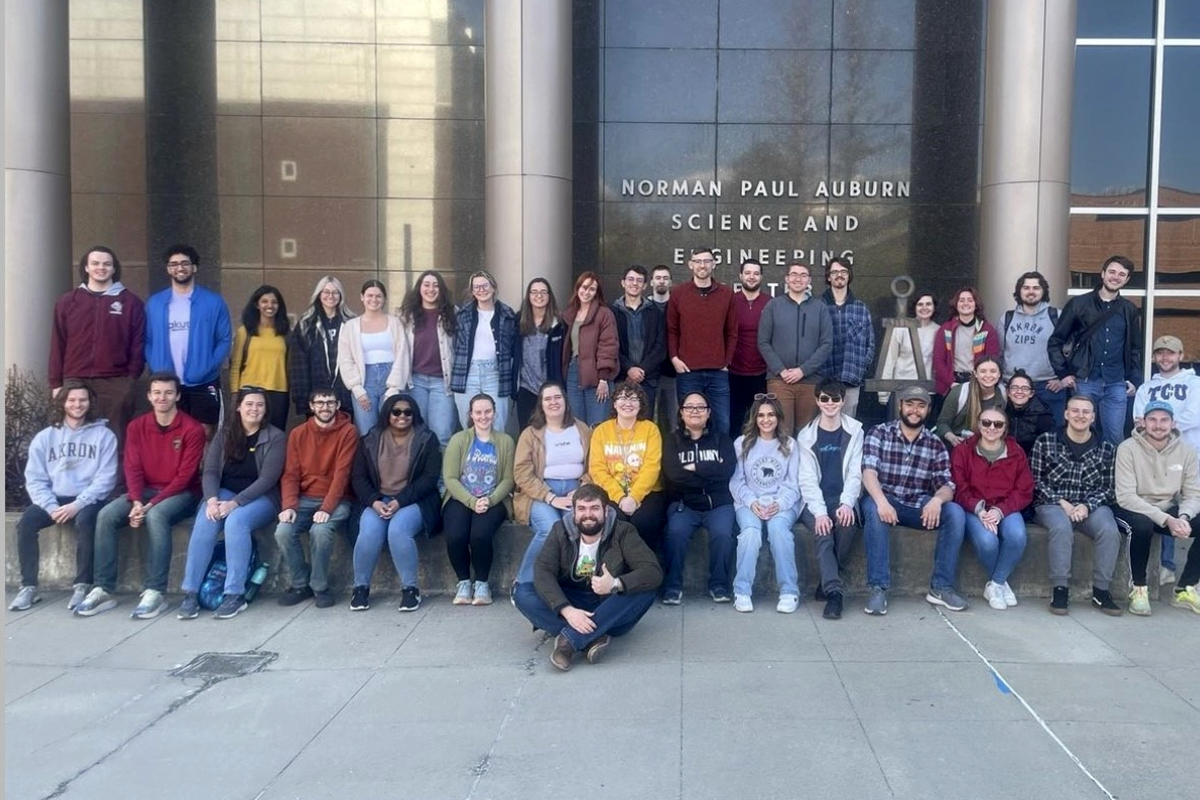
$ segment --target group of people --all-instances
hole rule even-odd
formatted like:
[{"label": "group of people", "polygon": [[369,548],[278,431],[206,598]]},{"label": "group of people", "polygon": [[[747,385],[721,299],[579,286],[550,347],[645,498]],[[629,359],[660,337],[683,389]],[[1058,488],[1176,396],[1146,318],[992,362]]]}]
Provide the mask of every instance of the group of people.
[{"label": "group of people", "polygon": [[[189,246],[175,246],[163,258],[172,284],[143,304],[120,283],[120,263],[109,248],[93,247],[81,260],[82,283],[56,306],[49,376],[60,420],[35,438],[26,474],[31,505],[18,523],[22,586],[11,608],[28,609],[37,599],[38,530],[74,519],[79,530],[76,578],[69,609],[85,617],[116,607],[118,531],[146,527],[149,547],[137,619],[164,613],[173,524],[195,513],[178,617],[199,615],[199,588],[222,533],[228,566],[218,619],[243,612],[255,530],[272,526],[290,575],[281,604],[335,605],[327,570],[336,535],[355,517],[353,611],[369,609],[371,580],[385,542],[402,583],[401,612],[419,608],[417,537],[442,531],[457,583],[454,605],[491,604],[492,541],[510,517],[534,530],[510,596],[533,625],[557,636],[552,662],[566,670],[578,652],[595,662],[614,636],[631,628],[657,596],[668,606],[683,602],[683,567],[690,539],[701,526],[708,532],[710,599],[751,613],[758,553],[765,541],[774,560],[780,613],[794,613],[801,600],[792,526],[802,520],[814,533],[824,617],[837,620],[844,609],[843,569],[861,527],[867,562],[867,614],[886,614],[892,525],[938,532],[928,601],[955,611],[968,607],[954,585],[962,540],[969,537],[988,579],[982,595],[998,611],[1018,603],[1008,580],[1025,550],[1027,519],[1050,530],[1051,611],[1067,613],[1073,530],[1095,540],[1092,604],[1108,614],[1122,613],[1109,593],[1122,525],[1131,535],[1131,613],[1150,614],[1145,575],[1152,540],[1163,534],[1163,577],[1175,578],[1167,541],[1195,536],[1199,497],[1200,402],[1178,338],[1164,335],[1153,344],[1158,373],[1135,394],[1133,434],[1125,438],[1126,405],[1140,379],[1139,312],[1121,293],[1133,266],[1121,256],[1106,261],[1098,288],[1055,310],[1041,274],[1023,274],[998,332],[971,287],[953,294],[950,320],[935,324],[936,297],[914,294],[914,328],[893,329],[881,373],[907,387],[882,397],[895,418],[867,430],[856,418],[861,389],[876,353],[869,309],[852,293],[853,265],[839,257],[825,266],[826,291],[816,296],[808,264],[788,264],[783,295],[764,295],[761,264],[744,261],[737,291],[715,279],[713,251],[699,247],[690,256],[691,279],[672,286],[668,267],[626,269],[620,299],[606,304],[598,274],[583,272],[561,312],[547,280],[530,280],[518,312],[498,300],[496,280],[483,270],[469,276],[470,298],[456,307],[441,274],[427,270],[392,314],[382,282],[362,285],[362,314],[349,312],[340,280],[322,276],[294,327],[280,291],[267,285],[253,292],[235,332],[221,297],[194,283],[201,257]],[[1192,548],[1171,602],[1200,613],[1200,552]],[[133,386],[148,364],[150,413],[131,419]],[[224,415],[219,371],[228,357],[233,398]],[[289,404],[306,417],[288,432]],[[520,436],[507,433],[513,403]]]}]

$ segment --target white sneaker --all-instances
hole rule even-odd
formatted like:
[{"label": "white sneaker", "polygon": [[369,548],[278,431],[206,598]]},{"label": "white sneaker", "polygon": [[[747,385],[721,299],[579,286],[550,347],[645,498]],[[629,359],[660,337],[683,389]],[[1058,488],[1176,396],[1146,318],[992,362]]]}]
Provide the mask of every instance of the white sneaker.
[{"label": "white sneaker", "polygon": [[8,610],[19,611],[29,610],[33,605],[42,599],[37,594],[37,586],[21,586],[16,596],[10,605]]},{"label": "white sneaker", "polygon": [[489,583],[482,581],[476,581],[474,584],[474,594],[472,604],[477,606],[488,605],[492,604],[493,600],[491,595]]},{"label": "white sneaker", "polygon": [[751,596],[743,594],[735,594],[733,607],[736,612],[747,613],[753,612],[753,605]]},{"label": "white sneaker", "polygon": [[169,604],[159,591],[147,588],[142,594],[138,604],[130,616],[142,620],[155,618],[168,609]]},{"label": "white sneaker", "polygon": [[1173,570],[1165,566],[1161,566],[1159,576],[1159,586],[1176,583],[1176,576]]},{"label": "white sneaker", "polygon": [[455,596],[452,602],[456,605],[470,605],[472,600],[472,582],[469,580],[463,580],[458,582]]},{"label": "white sneaker", "polygon": [[1018,603],[1018,599],[1007,581],[1000,585],[1004,600],[1008,607],[1015,607]]},{"label": "white sneaker", "polygon": [[107,592],[103,587],[95,586],[87,595],[74,612],[77,615],[86,617],[93,616],[116,607],[119,602]]},{"label": "white sneaker", "polygon": [[68,602],[67,607],[68,611],[74,611],[85,599],[91,588],[90,584],[78,583],[73,585],[73,592]]},{"label": "white sneaker", "polygon": [[992,581],[988,581],[985,586],[984,593],[984,597],[988,602],[991,608],[997,610],[1004,610],[1008,607],[1003,595],[1003,591],[1000,586]]},{"label": "white sneaker", "polygon": [[796,595],[780,595],[776,608],[777,612],[787,614],[793,613],[798,609],[799,603],[799,597]]}]

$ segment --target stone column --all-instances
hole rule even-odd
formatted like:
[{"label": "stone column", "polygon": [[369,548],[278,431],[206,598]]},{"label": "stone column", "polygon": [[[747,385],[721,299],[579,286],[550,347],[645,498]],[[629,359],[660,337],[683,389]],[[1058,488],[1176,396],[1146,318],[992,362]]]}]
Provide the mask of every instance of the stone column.
[{"label": "stone column", "polygon": [[52,310],[57,297],[70,289],[73,274],[70,184],[69,32],[67,3],[41,0],[4,0],[5,93],[4,98],[5,154],[5,253],[4,304],[5,366],[18,365],[44,379],[47,371]]},{"label": "stone column", "polygon": [[1036,269],[1046,275],[1056,306],[1065,302],[1068,279],[1071,114],[1077,0],[1005,0],[988,3],[981,196],[980,289],[993,321],[1014,303],[1011,295],[1018,275]]},{"label": "stone column", "polygon": [[571,286],[572,188],[572,3],[555,0],[487,0],[485,23],[485,166],[486,266],[498,279],[502,299],[516,309],[522,299],[525,283],[536,275],[550,280],[562,305]]}]

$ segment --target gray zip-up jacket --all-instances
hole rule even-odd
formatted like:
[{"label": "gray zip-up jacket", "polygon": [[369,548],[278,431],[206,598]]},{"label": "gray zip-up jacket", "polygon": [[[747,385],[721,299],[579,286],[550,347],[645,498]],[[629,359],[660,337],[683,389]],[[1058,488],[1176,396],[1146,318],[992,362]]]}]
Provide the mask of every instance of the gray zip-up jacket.
[{"label": "gray zip-up jacket", "polygon": [[799,304],[785,294],[772,299],[764,308],[758,331],[758,348],[768,367],[768,378],[778,378],[782,370],[799,367],[803,370],[805,383],[815,382],[821,369],[831,353],[833,344],[833,325],[828,309],[819,298],[809,295]]}]

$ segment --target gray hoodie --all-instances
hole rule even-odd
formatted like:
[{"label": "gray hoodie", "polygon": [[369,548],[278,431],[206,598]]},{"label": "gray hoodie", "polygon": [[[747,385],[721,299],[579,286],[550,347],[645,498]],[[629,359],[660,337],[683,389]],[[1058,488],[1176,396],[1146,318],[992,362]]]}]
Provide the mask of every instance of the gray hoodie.
[{"label": "gray hoodie", "polygon": [[1003,376],[1006,381],[1011,377],[1015,369],[1022,368],[1034,382],[1048,381],[1056,377],[1049,360],[1047,343],[1056,326],[1050,315],[1050,303],[1042,302],[1034,313],[1026,314],[1022,305],[1018,304],[1012,313],[1011,321],[1005,328],[1004,323],[1008,317],[1007,313],[999,322],[1003,339]]},{"label": "gray hoodie", "polygon": [[117,478],[117,444],[115,435],[106,425],[106,420],[97,420],[73,429],[65,424],[52,426],[37,433],[31,443],[25,472],[26,488],[33,503],[50,512],[59,508],[58,497],[74,497],[80,507],[106,499],[115,486]]},{"label": "gray hoodie", "polygon": [[758,331],[758,348],[768,368],[768,378],[777,378],[784,369],[800,367],[803,371],[805,384],[814,382],[833,348],[833,325],[827,306],[819,299],[809,294],[798,304],[786,294],[773,298],[764,308]]}]

